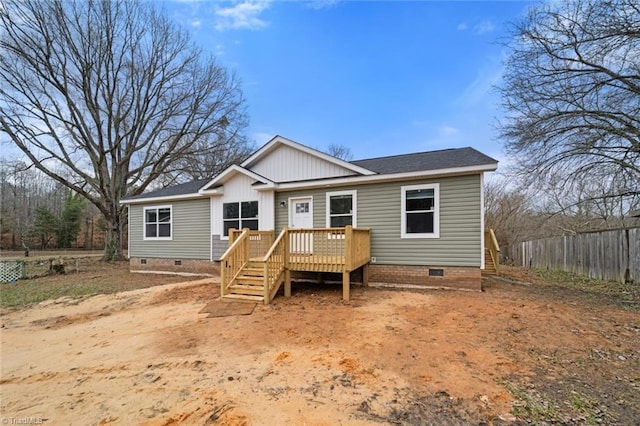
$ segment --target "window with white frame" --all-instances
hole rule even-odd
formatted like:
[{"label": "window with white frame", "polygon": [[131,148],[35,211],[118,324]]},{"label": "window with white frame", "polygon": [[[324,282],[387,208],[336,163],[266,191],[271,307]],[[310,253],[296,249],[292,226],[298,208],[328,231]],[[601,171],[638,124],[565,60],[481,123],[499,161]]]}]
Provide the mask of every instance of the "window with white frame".
[{"label": "window with white frame", "polygon": [[172,206],[160,206],[156,207],[144,207],[144,239],[172,239]]},{"label": "window with white frame", "polygon": [[348,225],[355,227],[357,226],[357,193],[354,189],[350,191],[330,192],[326,192],[326,198],[327,212],[326,221],[327,227],[344,227]]},{"label": "window with white frame", "polygon": [[224,237],[228,237],[230,228],[239,229],[247,228],[253,230],[258,230],[258,201],[247,201],[245,202],[241,202],[223,203],[223,223]]},{"label": "window with white frame", "polygon": [[419,185],[401,186],[401,238],[439,238],[439,184],[425,184]]}]

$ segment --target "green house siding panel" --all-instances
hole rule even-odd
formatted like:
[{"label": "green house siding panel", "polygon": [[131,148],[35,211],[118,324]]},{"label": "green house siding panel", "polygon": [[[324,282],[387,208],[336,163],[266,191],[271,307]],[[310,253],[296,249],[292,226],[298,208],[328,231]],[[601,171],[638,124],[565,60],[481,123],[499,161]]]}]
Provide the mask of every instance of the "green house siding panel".
[{"label": "green house siding panel", "polygon": [[[304,191],[286,192],[276,194],[276,228],[278,233],[288,222],[288,207],[280,207],[281,200],[288,202],[289,197],[313,196],[314,227],[326,227],[326,191],[357,190],[357,227],[371,227],[371,255],[376,258],[377,263],[390,264],[457,266],[480,267],[481,257],[481,190],[480,175],[470,175],[435,179],[401,182],[397,182]],[[401,186],[431,183],[440,183],[440,239],[401,239]]]},{"label": "green house siding panel", "polygon": [[176,201],[169,203],[157,205],[172,205],[172,240],[143,240],[143,207],[151,207],[155,205],[130,205],[130,229],[130,239],[129,256],[133,257],[201,259],[210,259],[210,199],[201,200]]}]

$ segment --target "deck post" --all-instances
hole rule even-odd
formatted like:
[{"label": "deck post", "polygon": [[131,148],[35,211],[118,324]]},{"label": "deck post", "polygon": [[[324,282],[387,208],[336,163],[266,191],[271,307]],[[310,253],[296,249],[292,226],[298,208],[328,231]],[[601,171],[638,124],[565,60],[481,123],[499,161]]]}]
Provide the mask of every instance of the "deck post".
[{"label": "deck post", "polygon": [[[250,244],[249,239],[247,234],[247,237],[245,241],[244,250],[243,257],[244,255],[243,262],[244,263],[245,263],[249,261],[250,257]],[[246,232],[248,234],[250,230],[247,228],[243,228],[243,234]]]},{"label": "deck post", "polygon": [[291,297],[291,272],[289,269],[285,269],[284,274],[285,272],[284,283],[284,296],[287,297]]},{"label": "deck post", "polygon": [[362,270],[363,281],[363,285],[368,285],[369,279],[369,272],[370,274],[369,268],[369,264],[367,263],[363,265]]},{"label": "deck post", "polygon": [[343,280],[343,300],[345,301],[349,301],[350,293],[350,272],[348,271],[344,271],[342,275],[343,275],[342,282]]},{"label": "deck post", "polygon": [[354,268],[352,267],[353,259],[353,255],[352,251],[353,245],[353,229],[351,225],[347,225],[345,228],[344,251],[345,250],[344,256],[345,258],[345,262],[344,271],[350,271]]}]

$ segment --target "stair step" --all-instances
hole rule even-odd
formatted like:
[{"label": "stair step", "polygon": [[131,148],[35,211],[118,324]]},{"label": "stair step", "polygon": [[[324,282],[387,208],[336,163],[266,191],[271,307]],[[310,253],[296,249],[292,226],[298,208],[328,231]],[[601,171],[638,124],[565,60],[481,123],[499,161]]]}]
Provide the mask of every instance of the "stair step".
[{"label": "stair step", "polygon": [[255,261],[251,261],[251,260],[247,262],[245,266],[245,269],[249,268],[254,269],[258,269],[263,270],[265,262]]},{"label": "stair step", "polygon": [[241,275],[236,278],[236,282],[240,283],[241,284],[248,284],[263,285],[264,281],[264,277],[260,276],[253,276]]},{"label": "stair step", "polygon": [[221,297],[224,299],[228,299],[241,301],[262,303],[265,299],[261,296],[247,295],[237,294],[227,294]]},{"label": "stair step", "polygon": [[248,285],[236,284],[229,287],[231,294],[235,294],[254,295],[260,296],[264,294],[264,286],[256,286]]},{"label": "stair step", "polygon": [[242,271],[243,275],[248,276],[263,276],[264,270],[263,268],[244,267]]}]

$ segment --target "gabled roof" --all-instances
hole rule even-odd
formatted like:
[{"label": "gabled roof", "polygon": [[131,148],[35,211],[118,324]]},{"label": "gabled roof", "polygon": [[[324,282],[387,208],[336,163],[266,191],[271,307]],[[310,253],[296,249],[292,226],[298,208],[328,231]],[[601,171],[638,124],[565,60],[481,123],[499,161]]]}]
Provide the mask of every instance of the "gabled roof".
[{"label": "gabled roof", "polygon": [[[248,176],[255,180],[254,184],[258,190],[273,188],[291,189],[298,186],[309,188],[316,186],[327,186],[328,180],[336,184],[351,183],[355,184],[385,180],[395,180],[418,177],[437,176],[443,174],[475,173],[496,170],[498,161],[470,147],[407,154],[365,159],[349,162],[344,161],[279,136],[276,136],[239,165],[233,165],[212,179],[197,180],[183,184],[173,186],[142,194],[122,200],[121,203],[159,202],[175,199],[190,199],[223,193],[220,189],[224,183],[238,173]],[[247,169],[280,145],[286,145],[334,163],[355,172],[357,176],[334,177],[309,181],[285,182],[277,184],[263,176]]]},{"label": "gabled roof", "polygon": [[273,186],[273,182],[270,180],[252,171],[237,165],[232,165],[223,172],[218,175],[212,179],[205,185],[200,188],[199,193],[205,193],[205,192],[223,184],[232,177],[239,173],[247,176],[255,180],[259,183],[265,184],[268,186]]},{"label": "gabled roof", "polygon": [[127,198],[126,201],[143,200],[161,198],[173,198],[178,196],[193,195],[197,195],[200,188],[202,188],[211,179],[202,179],[171,186],[145,193]]},{"label": "gabled roof", "polygon": [[288,146],[342,167],[361,175],[371,175],[375,173],[367,169],[356,164],[345,161],[304,145],[278,135],[277,135],[240,164],[241,167],[250,168],[260,160],[265,157],[279,146],[284,145]]},{"label": "gabled roof", "polygon": [[352,164],[368,169],[380,174],[389,174],[452,168],[483,165],[497,162],[498,161],[470,147],[454,149],[446,149],[442,150],[407,154],[382,157],[352,161]]}]

